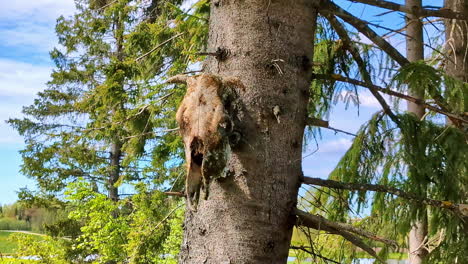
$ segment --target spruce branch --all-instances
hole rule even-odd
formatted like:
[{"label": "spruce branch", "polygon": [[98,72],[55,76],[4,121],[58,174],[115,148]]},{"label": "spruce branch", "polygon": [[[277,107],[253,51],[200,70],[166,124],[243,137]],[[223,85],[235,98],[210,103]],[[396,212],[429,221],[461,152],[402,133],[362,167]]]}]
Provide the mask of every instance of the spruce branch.
[{"label": "spruce branch", "polygon": [[[338,20],[336,17],[330,14],[323,14],[327,19],[335,30],[339,36],[357,64],[360,73],[362,77],[366,83],[372,84],[372,80],[370,75],[367,70],[366,65],[360,54],[359,49],[354,45],[345,28]],[[370,91],[377,100],[382,107],[385,113],[397,124],[399,124],[399,121],[397,117],[393,112],[390,107],[382,96],[378,91],[374,89],[370,89]]]},{"label": "spruce branch", "polygon": [[[328,19],[330,23],[342,40],[346,39],[350,53],[351,53],[358,64],[362,75],[364,67],[362,59],[357,60],[357,56],[361,57],[359,50],[353,45],[351,40],[347,34],[347,32],[343,25],[336,19],[335,15],[347,22],[372,41],[381,49],[386,53],[402,67],[406,66],[410,63],[406,57],[405,57],[395,48],[388,42],[369,27],[367,22],[356,17],[335,4],[331,2],[324,3],[325,8],[320,10],[320,13],[324,15]],[[429,91],[431,96],[435,101],[439,107],[445,111],[451,111],[449,105],[443,97],[435,91]],[[371,92],[381,104],[384,110],[395,123],[398,123],[394,116],[390,115],[390,108],[386,109],[385,105],[381,103],[386,101],[378,95],[378,92],[373,92],[371,88]],[[365,82],[371,83],[370,78],[363,78]]]},{"label": "spruce branch", "polygon": [[451,211],[463,219],[468,219],[468,205],[462,204],[458,204],[448,201],[443,201],[431,199],[419,196],[413,193],[406,192],[398,188],[381,185],[374,184],[356,183],[348,183],[331,180],[327,180],[318,178],[308,177],[303,177],[303,183],[306,184],[320,186],[335,189],[354,191],[370,191],[386,193],[400,197],[404,199],[435,207],[440,208],[446,209]]},{"label": "spruce branch", "polygon": [[321,255],[316,253],[311,250],[310,251],[307,247],[301,246],[290,246],[290,249],[300,250],[305,252],[315,257],[317,257],[326,261],[338,264],[340,264],[340,263],[334,260]]},{"label": "spruce branch", "polygon": [[412,14],[419,17],[438,17],[451,19],[455,19],[466,20],[468,19],[466,15],[462,13],[453,11],[451,9],[443,8],[434,9],[420,8],[410,8],[403,5],[388,1],[382,0],[347,0],[356,3],[361,3],[370,5],[389,10],[406,13],[408,14]]},{"label": "spruce branch", "polygon": [[427,109],[446,116],[452,119],[454,119],[464,123],[468,124],[468,120],[462,116],[459,116],[434,106],[426,103],[424,100],[420,99],[401,93],[379,86],[372,84],[367,83],[362,81],[336,74],[327,75],[323,74],[314,74],[314,79],[333,80],[349,83],[355,85],[361,86],[370,90],[375,90],[382,93],[402,99],[409,101],[422,106]]},{"label": "spruce branch", "polygon": [[[335,15],[339,17],[351,25],[368,38],[375,43],[378,47],[384,51],[393,59],[402,66],[409,64],[409,61],[395,48],[388,42],[369,27],[367,22],[358,18],[354,16],[337,5],[328,1],[324,4],[324,8],[319,11],[321,13],[328,16],[325,16],[328,20]],[[332,26],[336,29],[332,23]]]},{"label": "spruce branch", "polygon": [[294,213],[298,218],[298,225],[309,227],[318,230],[322,230],[334,234],[341,236],[356,246],[360,248],[381,262],[385,264],[385,261],[379,257],[375,251],[360,238],[357,234],[370,239],[376,240],[381,242],[386,241],[390,243],[390,245],[397,245],[396,242],[378,237],[367,231],[362,230],[347,224],[339,223],[328,220],[321,216],[317,215],[313,215],[305,212],[296,208],[295,207]]},{"label": "spruce branch", "polygon": [[136,59],[135,61],[138,62],[152,53],[161,47],[168,43],[174,39],[179,37],[184,34],[186,33],[184,32],[180,33],[179,33],[168,39],[159,44],[144,54],[137,58]]}]

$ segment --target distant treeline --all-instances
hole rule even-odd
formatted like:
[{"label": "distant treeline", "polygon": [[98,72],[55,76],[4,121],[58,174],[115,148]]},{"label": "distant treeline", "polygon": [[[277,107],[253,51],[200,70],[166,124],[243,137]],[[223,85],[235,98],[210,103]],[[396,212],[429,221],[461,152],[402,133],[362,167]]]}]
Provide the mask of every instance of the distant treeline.
[{"label": "distant treeline", "polygon": [[40,232],[44,232],[47,224],[55,223],[59,219],[65,216],[64,213],[59,210],[54,209],[54,210],[44,208],[32,207],[27,207],[16,201],[15,203],[7,205],[0,206],[0,230],[19,230]]}]

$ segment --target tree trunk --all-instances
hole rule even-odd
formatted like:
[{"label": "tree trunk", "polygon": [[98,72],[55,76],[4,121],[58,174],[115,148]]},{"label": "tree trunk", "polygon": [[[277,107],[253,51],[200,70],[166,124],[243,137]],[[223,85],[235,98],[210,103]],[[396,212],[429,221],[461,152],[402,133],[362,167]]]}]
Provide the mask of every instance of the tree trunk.
[{"label": "tree trunk", "polygon": [[[449,19],[445,19],[446,50],[447,58],[445,64],[445,70],[448,75],[464,82],[468,82],[468,22],[463,20]],[[468,15],[468,0],[445,0],[444,7],[453,11],[463,13]],[[466,220],[463,225],[465,232],[468,232],[468,223]],[[451,125],[453,124],[451,120],[447,118],[447,125]],[[465,106],[465,111],[468,109]]]},{"label": "tree trunk", "polygon": [[121,143],[117,141],[116,141],[111,144],[110,159],[111,170],[108,181],[108,196],[111,200],[115,201],[119,201],[118,187],[115,186],[115,184],[118,180],[120,175],[120,169],[121,147]]},{"label": "tree trunk", "polygon": [[244,114],[240,116],[242,137],[240,145],[233,149],[227,168],[229,172],[226,178],[212,181],[209,186],[209,195],[206,199],[200,198],[197,210],[186,210],[184,238],[180,255],[180,263],[286,263],[295,219],[292,213],[296,205],[298,189],[300,185],[302,145],[310,83],[316,15],[315,0],[247,0],[243,1],[213,0],[211,4],[210,26],[208,51],[225,55],[208,58],[204,68],[205,72],[239,78],[246,88],[239,96],[244,108]]},{"label": "tree trunk", "polygon": [[[424,246],[428,231],[427,213],[423,207],[421,210],[423,212],[418,220],[413,223],[409,235],[409,258],[410,264],[422,264],[428,253],[427,249]],[[407,14],[406,23],[407,21],[406,40],[407,59],[411,62],[419,61],[424,59],[423,25],[421,20],[417,15]],[[408,111],[416,115],[419,119],[424,116],[425,110],[423,106],[408,101]],[[406,6],[413,10],[422,9],[422,0],[406,0]],[[424,99],[424,94],[415,92],[410,90],[409,95],[419,99]]]},{"label": "tree trunk", "polygon": [[[446,49],[448,57],[445,66],[447,74],[464,82],[468,82],[468,26],[467,21],[451,19],[447,19],[445,22],[446,34]],[[464,0],[445,0],[445,8],[447,8],[457,12],[468,14],[468,1]]]},{"label": "tree trunk", "polygon": [[[118,187],[114,186],[120,177],[120,159],[122,155],[122,143],[117,135],[111,144],[110,159],[111,170],[108,181],[108,197],[113,201],[119,201]],[[114,29],[114,37],[116,41],[116,55],[119,62],[123,62],[123,22],[120,13],[114,18],[115,31]],[[118,106],[113,106],[116,107],[111,111],[114,115]],[[120,84],[123,90],[124,84],[123,80]],[[114,216],[117,216],[116,212]]]}]

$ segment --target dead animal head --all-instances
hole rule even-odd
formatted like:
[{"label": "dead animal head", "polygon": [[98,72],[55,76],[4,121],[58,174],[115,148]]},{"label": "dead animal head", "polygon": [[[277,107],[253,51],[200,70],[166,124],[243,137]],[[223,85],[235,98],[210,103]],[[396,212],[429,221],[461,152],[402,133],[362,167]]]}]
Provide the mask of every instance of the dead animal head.
[{"label": "dead animal head", "polygon": [[210,74],[203,74],[195,76],[187,76],[179,75],[171,78],[168,82],[175,83],[187,83],[187,90],[176,115],[176,119],[179,125],[184,144],[187,168],[186,191],[189,207],[198,201],[201,185],[205,188],[205,195],[207,192],[207,185],[210,178],[219,177],[222,173],[229,156],[230,151],[228,138],[233,127],[230,116],[227,112],[223,103],[224,94],[227,88],[221,77]]}]

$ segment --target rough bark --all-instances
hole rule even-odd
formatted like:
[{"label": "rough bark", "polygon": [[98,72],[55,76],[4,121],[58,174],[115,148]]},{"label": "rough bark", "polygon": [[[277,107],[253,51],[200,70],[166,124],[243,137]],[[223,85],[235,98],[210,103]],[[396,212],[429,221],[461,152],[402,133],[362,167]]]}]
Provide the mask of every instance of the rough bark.
[{"label": "rough bark", "polygon": [[[467,21],[452,19],[448,19],[445,21],[446,33],[446,47],[448,58],[445,65],[445,69],[448,75],[468,83],[468,26]],[[445,7],[452,10],[463,13],[468,15],[468,1],[464,0],[445,0]]]},{"label": "rough bark", "polygon": [[[445,63],[445,70],[448,75],[464,82],[468,82],[468,22],[459,20],[452,19],[445,21],[445,27],[446,47],[447,59]],[[468,0],[445,0],[445,8],[451,9],[468,15]],[[468,233],[468,219],[464,223],[464,231]],[[455,120],[447,118],[447,125],[453,125]],[[465,128],[467,127],[465,123]]]},{"label": "rough bark", "polygon": [[[122,154],[122,143],[117,137],[113,139],[111,144],[110,155],[110,172],[108,180],[108,198],[114,201],[119,201],[118,187],[115,186],[120,176],[120,161]],[[124,58],[123,45],[124,40],[123,35],[123,28],[124,26],[121,15],[115,17],[114,24],[115,26],[114,37],[116,41],[116,55],[118,61],[122,62]],[[124,85],[123,80],[120,84],[122,88]],[[117,111],[113,108],[112,112],[113,114]]]},{"label": "rough bark", "polygon": [[[428,252],[425,246],[425,239],[427,239],[428,227],[427,213],[423,207],[422,210],[422,214],[412,225],[409,235],[409,258],[410,264],[422,264],[428,253]],[[407,14],[406,19],[407,26],[406,35],[406,45],[407,59],[411,62],[415,62],[424,59],[423,24],[419,17],[413,14]],[[407,103],[408,112],[415,114],[419,119],[423,117],[425,112],[425,108],[418,104],[411,102]],[[405,0],[406,8],[411,9],[421,9],[422,5],[422,0]],[[417,99],[422,100],[424,99],[424,92],[411,90],[417,87],[409,87],[409,95]]]},{"label": "rough bark", "polygon": [[293,213],[297,200],[297,193],[300,185],[303,130],[306,124],[306,105],[309,97],[310,71],[316,15],[315,5],[317,1],[305,0],[292,1],[248,0],[242,1],[216,0],[211,2],[209,42],[207,51],[224,55],[220,56],[209,56],[204,67],[205,72],[222,76],[239,78],[245,88],[239,95],[243,110],[241,115],[236,117],[239,121],[241,138],[240,143],[233,149],[227,167],[227,178],[212,180],[207,187],[209,194],[205,200],[201,198],[196,210],[187,210],[183,242],[179,259],[179,263],[286,263],[295,219]]},{"label": "rough bark", "polygon": [[111,200],[115,201],[119,201],[118,187],[115,186],[115,183],[118,181],[120,173],[120,169],[121,147],[121,143],[117,141],[111,144],[110,159],[111,170],[109,175],[108,184],[108,196]]}]

